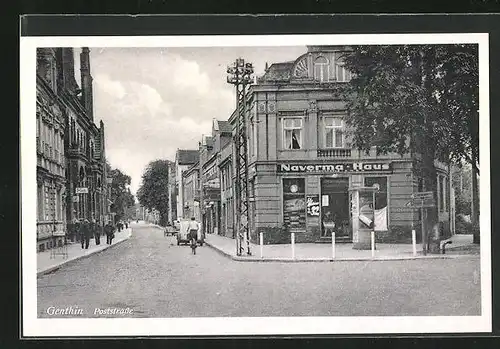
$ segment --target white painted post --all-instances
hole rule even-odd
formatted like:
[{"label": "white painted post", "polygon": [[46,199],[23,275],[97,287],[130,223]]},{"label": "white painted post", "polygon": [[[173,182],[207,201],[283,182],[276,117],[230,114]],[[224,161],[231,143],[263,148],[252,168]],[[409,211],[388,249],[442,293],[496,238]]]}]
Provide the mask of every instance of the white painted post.
[{"label": "white painted post", "polygon": [[413,228],[412,231],[412,242],[413,252],[413,256],[416,256],[417,255],[416,244],[416,232]]},{"label": "white painted post", "polygon": [[259,240],[260,246],[260,258],[263,258],[263,232],[260,232]]},{"label": "white painted post", "polygon": [[371,231],[371,253],[373,259],[375,256],[375,236],[374,231]]},{"label": "white painted post", "polygon": [[331,234],[332,236],[332,258],[335,259],[335,233],[333,230]]},{"label": "white painted post", "polygon": [[292,259],[295,259],[295,235],[292,231],[291,236],[291,241],[292,255]]}]

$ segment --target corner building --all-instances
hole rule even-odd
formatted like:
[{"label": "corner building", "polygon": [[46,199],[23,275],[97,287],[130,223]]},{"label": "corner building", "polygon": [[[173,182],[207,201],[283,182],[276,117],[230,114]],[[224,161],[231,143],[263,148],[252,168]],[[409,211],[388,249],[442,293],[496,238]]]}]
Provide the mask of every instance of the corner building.
[{"label": "corner building", "polygon": [[[345,103],[340,96],[339,86],[349,83],[351,75],[344,67],[341,57],[347,48],[339,46],[318,47],[308,46],[308,52],[291,62],[272,64],[250,89],[246,106],[248,149],[248,170],[250,194],[249,225],[251,240],[258,243],[258,232],[264,232],[264,243],[289,243],[290,232],[295,232],[296,242],[314,242],[331,241],[331,236],[326,236],[321,224],[326,216],[332,216],[336,224],[336,239],[340,242],[352,242],[351,200],[349,188],[376,185],[380,188],[375,197],[375,229],[377,242],[410,242],[412,222],[419,235],[419,214],[407,206],[413,192],[426,191],[425,183],[419,176],[419,154],[397,154],[377,155],[374,148],[369,154],[353,149],[347,136],[344,119],[346,114]],[[448,222],[447,166],[436,162],[438,174],[438,209],[440,221]],[[234,131],[236,127],[236,112],[229,119]]]}]

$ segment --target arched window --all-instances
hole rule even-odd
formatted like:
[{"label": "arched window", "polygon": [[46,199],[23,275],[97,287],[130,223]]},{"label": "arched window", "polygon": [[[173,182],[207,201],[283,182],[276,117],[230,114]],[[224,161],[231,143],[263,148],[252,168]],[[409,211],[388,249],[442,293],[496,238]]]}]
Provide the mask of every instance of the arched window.
[{"label": "arched window", "polygon": [[314,79],[319,81],[320,82],[327,82],[329,79],[329,62],[327,58],[322,56],[319,56],[314,62]]}]

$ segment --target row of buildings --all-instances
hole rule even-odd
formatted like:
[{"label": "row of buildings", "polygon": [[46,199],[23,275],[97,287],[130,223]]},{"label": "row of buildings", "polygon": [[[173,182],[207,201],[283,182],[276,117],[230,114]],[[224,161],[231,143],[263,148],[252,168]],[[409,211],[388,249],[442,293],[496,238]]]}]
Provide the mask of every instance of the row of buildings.
[{"label": "row of buildings", "polygon": [[110,217],[109,202],[109,192],[106,168],[104,124],[101,120],[98,126],[94,123],[92,77],[90,70],[90,50],[84,46],[80,54],[80,70],[81,82],[79,86],[75,78],[74,48],[37,48],[36,85],[36,128],[37,174],[37,251],[63,245],[67,234],[74,239],[72,225],[77,219],[95,220],[103,225]]},{"label": "row of buildings", "polygon": [[[346,48],[339,46],[309,46],[307,52],[293,61],[271,64],[250,88],[246,98],[245,108],[249,186],[249,204],[248,223],[251,240],[257,241],[258,232],[264,232],[265,241],[278,241],[285,226],[287,232],[295,232],[296,242],[317,242],[328,241],[321,223],[326,216],[333,217],[337,226],[336,238],[340,241],[353,241],[350,188],[378,185],[375,201],[375,229],[378,241],[399,242],[411,240],[411,228],[420,226],[420,214],[409,206],[412,193],[426,191],[426,184],[420,173],[420,154],[397,154],[377,155],[374,148],[368,155],[351,147],[344,120],[345,104],[340,95],[339,86],[350,83],[351,73],[345,69],[341,57]],[[234,142],[238,115],[236,109],[232,115],[214,119],[211,135],[202,137],[197,150],[177,150],[175,166],[176,213],[171,213],[173,218],[195,218],[201,222],[205,233],[235,237],[235,146]],[[436,161],[438,176],[438,209],[440,221],[448,226],[453,200],[447,165]]]}]

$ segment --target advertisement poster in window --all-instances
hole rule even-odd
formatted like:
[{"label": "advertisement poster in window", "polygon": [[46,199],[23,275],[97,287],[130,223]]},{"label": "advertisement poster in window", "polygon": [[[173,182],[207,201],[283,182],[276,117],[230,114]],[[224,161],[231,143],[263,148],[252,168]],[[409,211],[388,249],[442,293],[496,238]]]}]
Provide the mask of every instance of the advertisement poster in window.
[{"label": "advertisement poster in window", "polygon": [[320,211],[319,199],[319,195],[309,195],[306,200],[307,206],[307,216],[310,217],[319,217]]},{"label": "advertisement poster in window", "polygon": [[299,178],[295,179],[283,179],[283,216],[284,224],[288,226],[292,229],[305,229],[306,211],[305,183],[303,178]]}]

